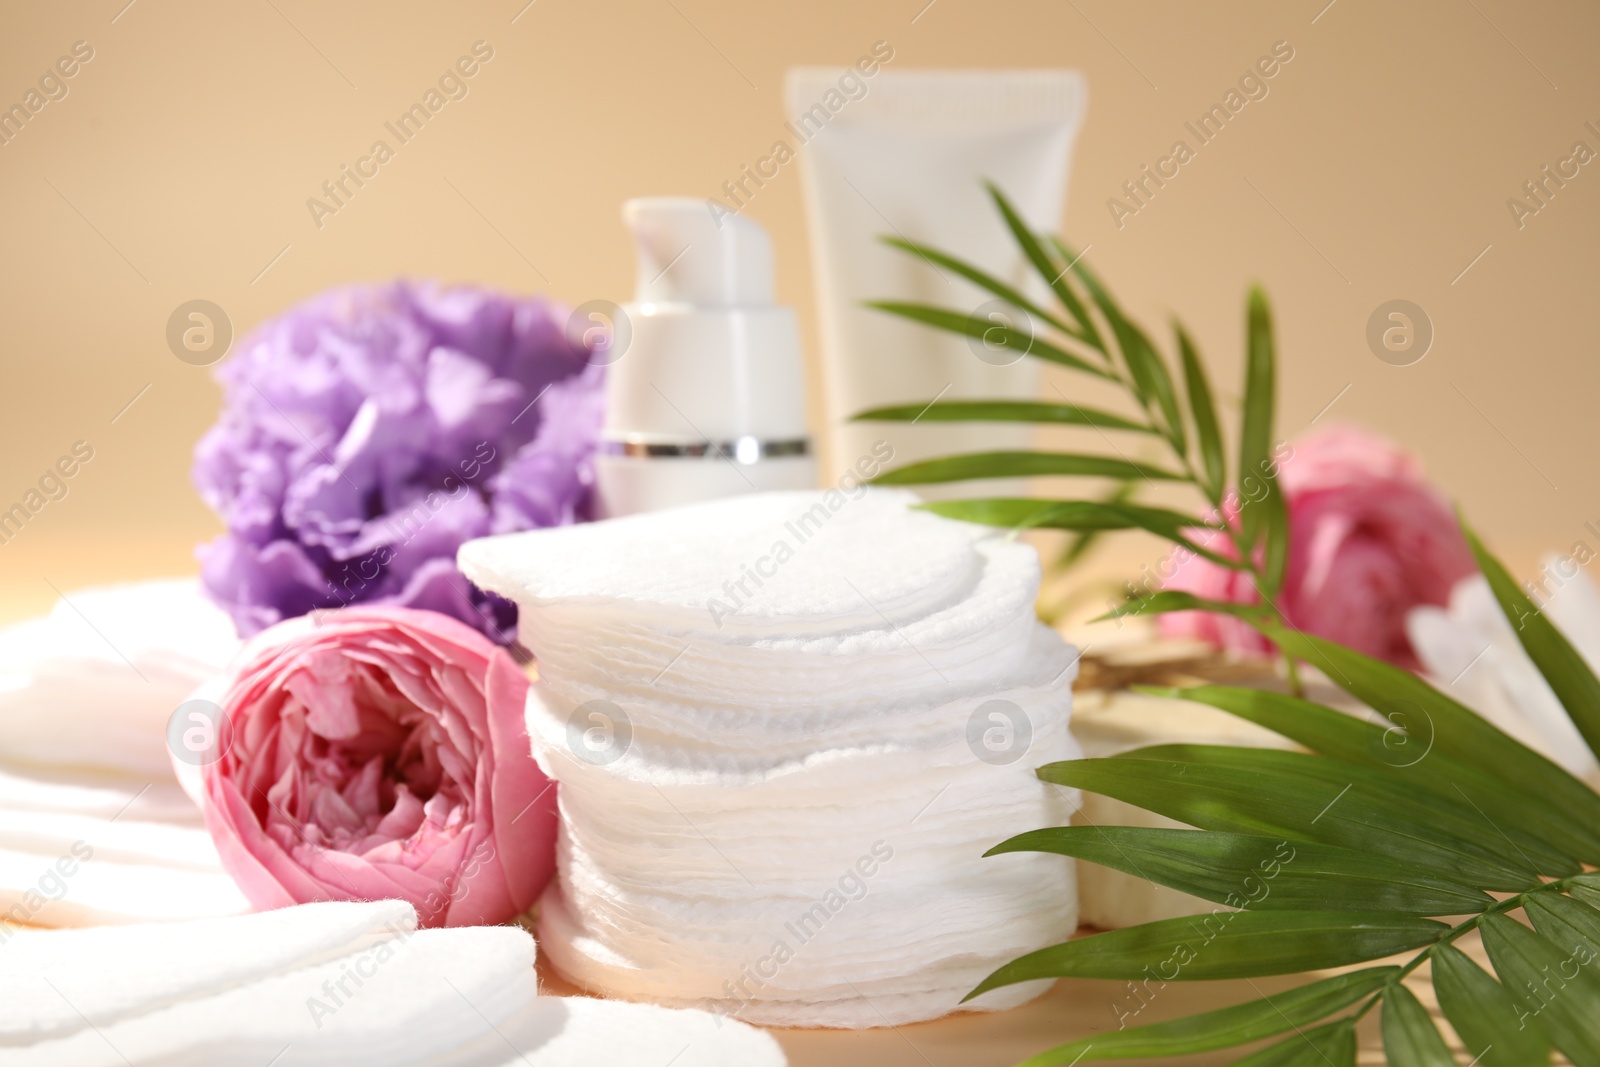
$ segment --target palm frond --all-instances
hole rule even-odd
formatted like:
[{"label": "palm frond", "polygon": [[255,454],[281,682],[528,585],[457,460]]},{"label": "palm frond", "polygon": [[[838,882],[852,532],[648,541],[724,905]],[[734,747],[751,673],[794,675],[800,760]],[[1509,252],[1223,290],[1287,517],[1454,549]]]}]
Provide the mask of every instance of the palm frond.
[{"label": "palm frond", "polygon": [[[1396,1067],[1452,1063],[1445,1040],[1406,982],[1429,962],[1442,1011],[1475,1060],[1489,1067],[1547,1064],[1553,1047],[1578,1067],[1600,1066],[1600,797],[1592,788],[1412,673],[1289,627],[1272,604],[1287,566],[1287,518],[1274,464],[1275,346],[1269,302],[1259,288],[1247,294],[1242,426],[1232,473],[1212,392],[1197,348],[1180,323],[1173,326],[1177,359],[1168,361],[1082,258],[1057,239],[1033,233],[1000,191],[990,187],[1000,218],[1060,309],[1052,309],[945,252],[897,240],[889,243],[942,264],[1007,303],[1054,338],[952,309],[900,304],[878,306],[935,329],[982,337],[1123,390],[1130,412],[1014,401],[953,400],[873,409],[858,419],[1038,422],[1137,432],[1163,442],[1167,465],[1076,453],[1008,452],[938,458],[890,470],[879,480],[904,485],[1043,473],[1105,478],[1116,488],[1100,500],[972,499],[926,505],[937,514],[1014,529],[1061,528],[1085,539],[1116,530],[1142,529],[1251,576],[1263,602],[1228,605],[1165,590],[1126,603],[1113,616],[1198,610],[1227,613],[1255,627],[1294,663],[1311,664],[1373,712],[1366,720],[1288,694],[1212,685],[1144,691],[1205,704],[1276,732],[1305,751],[1160,744],[1106,759],[1068,760],[1037,769],[1043,781],[1103,794],[1179,821],[1190,829],[1046,827],[1026,830],[989,850],[997,864],[1012,852],[1048,852],[1114,868],[1216,903],[1211,913],[1096,934],[1032,952],[994,971],[968,997],[1018,982],[1061,976],[1194,981],[1304,972],[1409,954],[1400,966],[1372,966],[1217,1011],[1094,1035],[1039,1053],[1025,1067],[1195,1053],[1279,1039],[1235,1062],[1243,1067],[1355,1064],[1357,1022],[1377,1010],[1387,1058]],[[1518,639],[1592,750],[1600,751],[1600,679],[1469,529],[1469,543]],[[1195,513],[1129,503],[1126,488],[1144,477],[1192,486],[1198,497]],[[1457,944],[1481,935],[1491,969],[1478,966]]]}]

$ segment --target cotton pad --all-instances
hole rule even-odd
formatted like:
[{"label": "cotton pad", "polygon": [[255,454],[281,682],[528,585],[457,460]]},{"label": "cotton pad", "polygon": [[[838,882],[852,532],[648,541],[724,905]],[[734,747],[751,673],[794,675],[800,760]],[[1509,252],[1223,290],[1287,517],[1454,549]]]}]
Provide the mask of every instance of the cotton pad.
[{"label": "cotton pad", "polygon": [[39,926],[69,926],[188,919],[235,914],[248,909],[248,903],[224,870],[200,812],[167,773],[164,779],[77,768],[0,765],[0,920]]},{"label": "cotton pad", "polygon": [[416,911],[402,901],[302,905],[254,915],[198,922],[70,931],[24,931],[3,947],[8,966],[0,971],[0,1063],[22,1067],[155,1067],[364,1067],[588,1067],[593,1064],[671,1062],[677,1067],[782,1067],[785,1058],[769,1034],[701,1012],[537,995],[534,940],[518,926],[417,929]]},{"label": "cotton pad", "polygon": [[69,591],[48,614],[0,629],[0,890],[0,920],[50,927],[183,919],[239,913],[249,906],[220,863],[200,813],[174,781],[167,743],[167,721],[198,685],[222,671],[240,646],[230,619],[207,599],[195,579],[150,581]]},{"label": "cotton pad", "polygon": [[8,760],[35,765],[102,768],[161,782],[170,776],[165,728],[170,715],[195,687],[223,670],[240,646],[231,619],[208,600],[195,579],[170,579],[75,590],[60,599],[49,614],[0,628],[0,748]]},{"label": "cotton pad", "polygon": [[[626,608],[633,616],[699,628],[707,619],[737,632],[834,633],[843,624],[920,617],[964,588],[973,566],[970,538],[958,527],[904,506],[917,499],[907,491],[861,491],[867,506],[840,493],[782,492],[733,497],[691,507],[468,542],[457,555],[462,569],[474,582],[492,575],[502,595],[537,606]],[[842,574],[846,582],[822,581]]]},{"label": "cotton pad", "polygon": [[[317,964],[375,946],[380,941],[411,934],[416,928],[416,912],[403,901],[317,903],[232,918],[64,931],[18,930],[2,943],[8,966],[0,971],[0,999],[9,1010],[0,1020],[0,1045],[25,1044],[86,1030],[90,1017],[101,1026],[197,997],[251,984],[279,971]],[[117,971],[116,960],[138,964],[138,982]],[[227,952],[218,951],[219,941],[227,944]]]},{"label": "cotton pad", "polygon": [[[537,761],[559,785],[558,875],[539,904],[541,950],[559,971],[584,989],[773,1025],[856,1027],[894,1025],[948,1014],[992,970],[1018,956],[1068,938],[1077,922],[1070,860],[1030,852],[983,858],[986,849],[1022,830],[1069,822],[1076,794],[1039,781],[1033,768],[1079,754],[1067,729],[1076,652],[1033,616],[1040,572],[1035,550],[997,530],[943,519],[918,508],[910,492],[866,490],[753,494],[686,508],[468,542],[459,552],[460,568],[477,584],[518,602],[520,638],[538,660],[526,715]],[[991,992],[966,1006],[974,1011],[1010,1007],[1043,991],[1037,982]]]}]

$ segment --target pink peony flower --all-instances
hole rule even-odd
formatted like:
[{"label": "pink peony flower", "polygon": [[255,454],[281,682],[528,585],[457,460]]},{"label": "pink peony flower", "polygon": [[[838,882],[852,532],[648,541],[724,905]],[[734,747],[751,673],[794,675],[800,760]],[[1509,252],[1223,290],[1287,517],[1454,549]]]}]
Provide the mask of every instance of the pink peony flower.
[{"label": "pink peony flower", "polygon": [[530,907],[554,871],[555,787],[535,765],[523,717],[528,680],[509,654],[477,631],[439,612],[376,605],[352,607],[317,619],[302,617],[271,626],[246,647],[219,703],[227,717],[226,748],[200,771],[205,820],[226,868],[255,907],[263,909],[321,900],[405,899],[414,905],[424,926],[490,925],[512,919]]},{"label": "pink peony flower", "polygon": [[[1419,460],[1379,436],[1351,427],[1331,427],[1302,438],[1281,456],[1277,473],[1287,504],[1290,538],[1285,583],[1277,605],[1292,626],[1403,667],[1419,667],[1404,625],[1409,610],[1420,604],[1445,605],[1455,582],[1477,570],[1450,504],[1426,481]],[[1259,599],[1248,577],[1194,556],[1179,563],[1163,588],[1184,590],[1209,599],[1251,604]],[[1270,646],[1254,631],[1239,621],[1202,613],[1181,613],[1160,618],[1163,634],[1199,637],[1230,651],[1265,652]],[[1196,540],[1221,554],[1232,555],[1228,539],[1217,532]],[[1236,519],[1240,508],[1237,497],[1225,511],[1230,522]]]}]

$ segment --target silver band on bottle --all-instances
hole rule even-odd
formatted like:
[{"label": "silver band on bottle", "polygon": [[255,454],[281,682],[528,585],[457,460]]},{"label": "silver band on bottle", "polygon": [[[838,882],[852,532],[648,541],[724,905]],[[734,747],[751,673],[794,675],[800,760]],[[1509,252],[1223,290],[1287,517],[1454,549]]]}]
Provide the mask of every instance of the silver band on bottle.
[{"label": "silver band on bottle", "polygon": [[810,455],[810,441],[807,437],[767,440],[748,435],[727,441],[689,440],[668,440],[646,435],[619,435],[600,441],[599,448],[603,454],[655,459],[700,458],[705,459],[728,459],[744,465],[751,465],[767,459]]}]

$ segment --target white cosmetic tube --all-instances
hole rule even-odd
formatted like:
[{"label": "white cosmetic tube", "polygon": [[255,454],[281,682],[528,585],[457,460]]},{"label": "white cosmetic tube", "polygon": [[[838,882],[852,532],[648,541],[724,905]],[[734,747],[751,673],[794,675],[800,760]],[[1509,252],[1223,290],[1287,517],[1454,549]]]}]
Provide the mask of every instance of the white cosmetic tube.
[{"label": "white cosmetic tube", "polygon": [[1034,230],[1058,231],[1071,156],[1088,97],[1084,80],[1077,71],[880,71],[876,77],[849,82],[866,90],[852,99],[838,90],[850,69],[801,68],[788,72],[789,128],[804,140],[797,153],[802,162],[821,330],[827,471],[847,468],[882,439],[893,445],[895,463],[967,451],[1026,447],[1032,432],[1025,424],[849,422],[850,416],[873,406],[960,398],[1036,399],[1039,386],[1037,360],[1026,358],[998,366],[1012,355],[863,305],[867,300],[915,301],[973,313],[992,295],[915,255],[883,244],[881,235],[896,236],[952,254],[1037,297],[1047,290],[1030,269],[985,189],[985,181],[999,186]]}]

